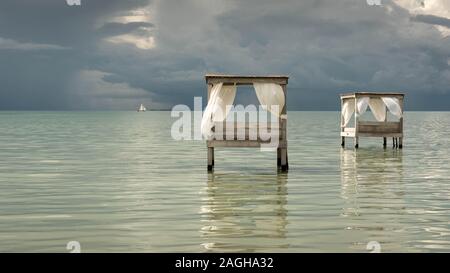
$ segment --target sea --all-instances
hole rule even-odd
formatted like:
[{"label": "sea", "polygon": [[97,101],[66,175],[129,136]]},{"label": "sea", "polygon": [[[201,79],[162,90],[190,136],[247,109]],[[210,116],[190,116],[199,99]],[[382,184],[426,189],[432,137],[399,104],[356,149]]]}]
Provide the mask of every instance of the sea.
[{"label": "sea", "polygon": [[345,149],[341,148],[339,112],[288,112],[288,145],[289,173],[280,173],[276,166],[276,152],[249,148],[215,148],[215,172],[207,173],[207,152],[205,140],[175,140],[170,133],[176,119],[167,111],[151,111],[140,113],[133,111],[65,112],[1,111],[0,116],[0,252],[182,252],[450,252],[450,112],[406,112],[404,118],[405,137],[403,150],[394,149],[390,138],[386,150],[380,138],[360,138],[360,148],[355,150],[349,138]]}]

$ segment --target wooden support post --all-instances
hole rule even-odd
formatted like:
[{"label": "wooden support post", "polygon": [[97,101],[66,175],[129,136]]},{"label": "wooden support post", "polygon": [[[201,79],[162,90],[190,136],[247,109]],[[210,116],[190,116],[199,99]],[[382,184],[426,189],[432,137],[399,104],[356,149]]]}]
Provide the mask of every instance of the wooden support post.
[{"label": "wooden support post", "polygon": [[357,150],[359,147],[359,136],[358,138],[359,132],[359,115],[358,106],[357,104],[358,98],[355,93],[354,101],[355,109],[355,133],[354,142],[354,146]]},{"label": "wooden support post", "polygon": [[279,168],[281,165],[281,148],[277,148],[277,167]]},{"label": "wooden support post", "polygon": [[[208,171],[212,171],[213,170],[214,162],[214,148],[212,147],[208,147],[207,156],[207,169]],[[211,92],[213,85],[208,83],[207,86],[207,97],[208,103],[211,95]]]},{"label": "wooden support post", "polygon": [[284,172],[288,170],[288,166],[286,165],[288,164],[287,159],[287,149],[285,148],[281,148],[280,155],[281,153],[281,170]]},{"label": "wooden support post", "polygon": [[[386,106],[385,108],[385,117],[384,121],[385,125],[386,126],[388,119],[388,110]],[[383,147],[386,148],[387,146],[387,137],[383,137]]]},{"label": "wooden support post", "polygon": [[[281,114],[285,117],[279,119],[279,123],[281,130],[281,136],[280,141],[284,142],[285,144],[285,148],[281,148],[280,151],[280,161],[281,169],[284,173],[285,172],[289,169],[288,161],[287,144],[287,105],[285,104],[281,112]],[[287,88],[286,84],[282,84],[282,88],[285,100],[286,102],[287,100]]]},{"label": "wooden support post", "polygon": [[404,109],[404,100],[403,102],[404,97],[402,97],[399,99],[402,115],[400,119],[400,125],[401,135],[400,139],[399,148],[402,149],[403,147],[403,143],[404,129],[403,131],[404,123],[403,117]]},{"label": "wooden support post", "polygon": [[208,147],[207,158],[207,169],[208,171],[212,171],[213,170],[214,162],[214,148],[212,147]]},{"label": "wooden support post", "polygon": [[392,138],[393,144],[393,148],[395,148],[395,138],[394,137]]},{"label": "wooden support post", "polygon": [[[343,116],[342,110],[344,102],[342,98],[341,99],[341,116],[340,114],[341,123],[340,121],[341,127],[341,133],[345,131],[345,127],[344,123],[345,123]],[[345,138],[343,135],[341,138],[341,147],[345,148]]]},{"label": "wooden support post", "polygon": [[[215,138],[207,141],[207,167],[208,171],[213,171],[215,163],[214,147],[260,147],[265,141],[259,138],[255,139],[248,137],[250,139],[238,137],[238,125],[236,119],[234,126],[234,132],[227,132],[226,120],[223,123],[222,129],[223,135],[219,136],[220,132],[216,131],[215,134]],[[240,76],[211,74],[207,74],[205,78],[207,86],[207,91],[208,103],[211,96],[212,90],[215,84],[232,85],[253,85],[256,83],[272,83],[280,85],[282,88],[284,93],[285,103],[287,100],[287,90],[288,76]],[[287,149],[287,134],[286,130],[287,122],[287,107],[286,103],[281,111],[279,119],[279,132],[280,130],[279,147],[277,150],[277,166],[284,171],[287,171],[289,167]],[[244,128],[246,137],[250,132],[250,127]],[[271,127],[270,130],[275,129]]]}]

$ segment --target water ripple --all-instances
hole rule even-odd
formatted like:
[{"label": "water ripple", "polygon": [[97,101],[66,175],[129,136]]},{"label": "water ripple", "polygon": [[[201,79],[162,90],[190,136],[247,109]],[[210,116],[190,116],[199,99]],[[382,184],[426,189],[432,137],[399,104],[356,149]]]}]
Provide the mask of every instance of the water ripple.
[{"label": "water ripple", "polygon": [[0,252],[65,252],[67,241],[80,241],[83,252],[187,252],[301,252],[305,251],[322,252],[365,252],[369,241],[379,241],[383,252],[450,252],[450,137],[450,113],[407,113],[405,117],[405,146],[403,150],[383,149],[380,139],[361,139],[359,151],[340,148],[339,127],[339,112],[289,112],[289,174],[277,174],[274,153],[248,149],[216,149],[216,171],[210,175],[205,171],[206,153],[205,143],[194,141],[175,142],[170,137],[170,127],[173,121],[168,112],[0,112]]}]

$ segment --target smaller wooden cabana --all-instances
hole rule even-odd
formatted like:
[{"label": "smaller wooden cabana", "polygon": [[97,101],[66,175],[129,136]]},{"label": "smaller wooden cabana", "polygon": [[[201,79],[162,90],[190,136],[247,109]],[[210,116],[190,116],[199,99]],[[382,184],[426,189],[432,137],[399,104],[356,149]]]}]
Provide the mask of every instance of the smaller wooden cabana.
[{"label": "smaller wooden cabana", "polygon": [[[404,94],[400,93],[386,93],[364,92],[351,93],[341,94],[341,129],[342,147],[345,147],[345,138],[350,137],[354,138],[354,144],[355,148],[359,148],[359,137],[383,137],[383,146],[387,147],[387,138],[392,137],[394,148],[403,148],[403,106]],[[361,120],[361,117],[369,107],[376,121],[369,121]],[[389,113],[393,116],[393,120],[388,120]],[[350,125],[352,117],[354,117],[353,127]]]},{"label": "smaller wooden cabana", "polygon": [[[269,140],[262,136],[261,132],[264,131],[276,132],[276,147],[277,155],[277,166],[283,171],[288,171],[287,138],[286,130],[287,126],[286,91],[286,87],[288,83],[288,76],[272,75],[274,76],[254,76],[211,74],[207,74],[205,77],[208,89],[208,104],[204,112],[201,125],[202,135],[206,137],[207,141],[207,167],[208,171],[212,171],[215,163],[214,158],[214,148],[219,147],[250,147],[263,148],[274,140]],[[255,123],[233,121],[228,123],[226,119],[229,111],[228,107],[233,105],[236,92],[236,87],[241,85],[253,86],[259,101],[264,110],[269,112],[278,119],[276,123],[268,122],[265,124],[259,120]]]}]

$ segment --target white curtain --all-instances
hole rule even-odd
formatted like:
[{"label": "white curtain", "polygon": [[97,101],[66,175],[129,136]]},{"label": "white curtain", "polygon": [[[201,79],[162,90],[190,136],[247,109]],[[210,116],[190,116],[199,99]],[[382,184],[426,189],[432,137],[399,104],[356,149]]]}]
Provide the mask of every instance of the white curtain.
[{"label": "white curtain", "polygon": [[373,115],[378,122],[381,122],[385,121],[386,115],[386,107],[382,99],[378,98],[370,98],[369,102],[369,106]]},{"label": "white curtain", "polygon": [[[284,93],[282,88],[279,84],[271,83],[254,83],[254,88],[258,99],[264,110],[268,111],[275,115],[275,116],[279,117],[284,107],[285,103],[285,98]],[[278,106],[278,109],[272,108],[272,106]]]},{"label": "white curtain", "polygon": [[361,97],[363,98],[359,98],[357,102],[357,114],[359,115],[363,115],[366,111],[369,104],[370,98],[368,97]]},{"label": "white curtain", "polygon": [[398,118],[401,118],[403,114],[402,111],[399,100],[397,98],[387,97],[383,97],[382,99],[384,103],[392,114]]},{"label": "white curtain", "polygon": [[[397,98],[389,97],[374,98],[366,97],[362,97],[357,100],[357,114],[362,115],[366,112],[368,107],[370,107],[372,113],[377,121],[382,122],[386,120],[386,107],[394,115],[398,118],[401,118],[403,114],[402,111],[399,100]],[[344,126],[346,126],[350,120],[352,115],[355,110],[354,103],[350,100],[346,100],[342,106],[342,115],[344,122]]]},{"label": "white curtain", "polygon": [[345,100],[342,106],[342,115],[344,123],[343,125],[346,126],[349,122],[355,110],[355,105],[354,100]]},{"label": "white curtain", "polygon": [[212,134],[212,129],[214,125],[214,122],[221,122],[225,120],[233,104],[235,98],[236,92],[236,85],[223,85],[223,83],[218,83],[213,86],[211,91],[209,100],[206,108],[203,114],[201,125],[201,129],[202,135],[209,139],[211,138]]}]

